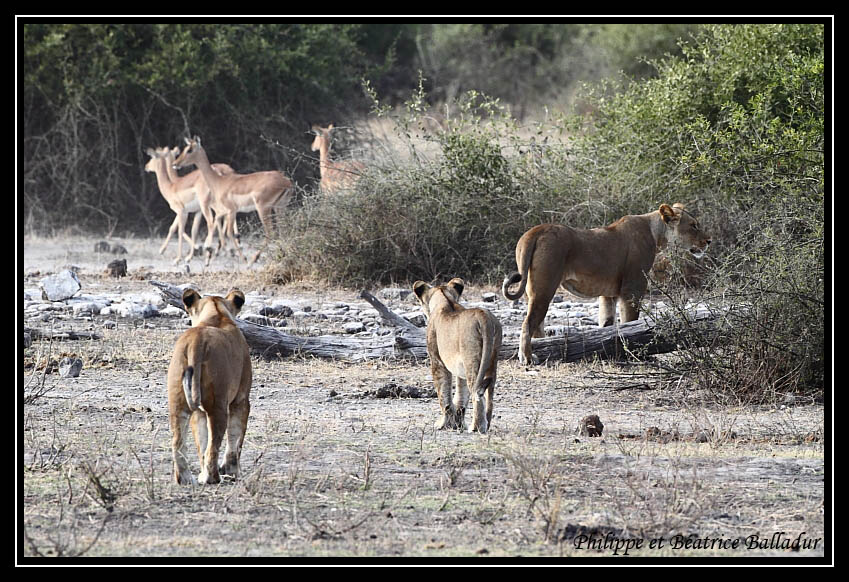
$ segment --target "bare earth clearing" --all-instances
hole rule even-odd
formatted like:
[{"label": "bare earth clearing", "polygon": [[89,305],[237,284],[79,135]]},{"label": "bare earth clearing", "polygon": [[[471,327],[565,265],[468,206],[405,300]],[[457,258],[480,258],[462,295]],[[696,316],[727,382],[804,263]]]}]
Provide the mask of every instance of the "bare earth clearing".
[{"label": "bare earth clearing", "polygon": [[[438,411],[426,362],[384,361],[353,365],[305,357],[282,359],[253,356],[252,408],[242,458],[243,480],[203,488],[173,485],[165,378],[174,341],[188,325],[179,315],[136,319],[110,315],[74,316],[62,309],[41,312],[41,320],[22,319],[28,327],[98,332],[101,339],[72,341],[38,340],[25,350],[17,420],[20,526],[18,555],[108,557],[124,559],[206,556],[238,558],[399,557],[440,560],[457,557],[543,557],[550,558],[622,556],[815,558],[831,554],[824,523],[823,405],[807,401],[788,405],[719,407],[685,378],[654,365],[599,363],[522,366],[514,359],[499,363],[492,428],[487,435],[432,430]],[[203,293],[225,294],[230,287],[315,307],[332,302],[362,303],[356,290],[314,289],[305,284],[276,287],[266,284],[261,263],[250,270],[229,257],[217,259],[206,273],[196,258],[189,274],[171,263],[176,248],[173,240],[164,259],[156,253],[162,240],[124,240],[129,277],[116,280],[100,274],[113,256],[93,253],[97,239],[25,239],[23,253],[24,288],[36,287],[43,276],[77,265],[83,293],[155,293],[146,277],[175,284],[195,282]],[[283,331],[298,333],[342,333],[333,319],[291,320]],[[79,378],[63,378],[50,363],[72,354],[84,361]],[[602,438],[575,434],[580,419],[596,413],[605,425]],[[426,397],[377,397],[392,386],[424,392]],[[410,298],[386,303],[397,312],[417,309]],[[463,299],[477,302],[488,289],[470,288]],[[651,426],[680,438],[652,436]],[[515,332],[522,320],[512,319],[503,325]]]}]

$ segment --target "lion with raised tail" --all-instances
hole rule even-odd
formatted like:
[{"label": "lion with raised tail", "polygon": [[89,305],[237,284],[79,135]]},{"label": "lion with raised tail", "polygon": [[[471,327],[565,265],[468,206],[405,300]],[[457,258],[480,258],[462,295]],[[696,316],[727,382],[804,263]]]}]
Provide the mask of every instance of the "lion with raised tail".
[{"label": "lion with raised tail", "polygon": [[[503,296],[512,302],[527,293],[528,309],[521,331],[519,359],[522,364],[537,363],[537,358],[532,354],[531,337],[544,337],[543,322],[553,296],[561,285],[569,292],[580,297],[599,297],[599,326],[608,326],[614,323],[617,303],[621,323],[635,320],[639,316],[640,302],[647,288],[646,274],[652,267],[656,253],[670,243],[685,248],[696,258],[702,258],[711,240],[705,233],[697,221],[679,202],[673,205],[662,204],[657,211],[641,215],[627,215],[605,228],[581,229],[555,224],[544,224],[531,228],[519,239],[516,249],[516,260],[519,271],[505,278],[502,287]],[[508,289],[517,282],[519,287],[514,294]]]}]

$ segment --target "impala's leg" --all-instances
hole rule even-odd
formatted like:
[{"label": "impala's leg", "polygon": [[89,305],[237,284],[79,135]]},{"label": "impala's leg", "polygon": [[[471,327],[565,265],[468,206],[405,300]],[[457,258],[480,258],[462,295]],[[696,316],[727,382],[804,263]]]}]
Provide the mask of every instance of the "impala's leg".
[{"label": "impala's leg", "polygon": [[[185,225],[188,215],[189,214],[183,208],[178,215],[178,255],[174,262],[176,264],[183,260],[182,247],[183,249],[183,238],[186,236],[185,231]],[[185,259],[186,263],[190,261],[192,254],[193,248]]]},{"label": "impala's leg", "polygon": [[176,232],[178,228],[179,212],[175,217],[169,229],[168,233],[164,242],[160,249],[159,254],[164,254],[165,251],[172,237]]},{"label": "impala's leg", "polygon": [[244,256],[237,236],[235,236],[235,226],[237,211],[233,211],[229,212],[226,218],[226,229],[231,242],[232,242],[242,262],[247,262]]},{"label": "impala's leg", "polygon": [[271,216],[272,206],[264,206],[256,205],[257,212],[264,229],[266,237],[270,239],[273,235],[272,226]]},{"label": "impala's leg", "polygon": [[192,253],[193,255],[197,239],[197,234],[199,231],[201,220],[203,218],[202,212],[198,212],[194,214],[194,216],[189,243],[192,248]]}]

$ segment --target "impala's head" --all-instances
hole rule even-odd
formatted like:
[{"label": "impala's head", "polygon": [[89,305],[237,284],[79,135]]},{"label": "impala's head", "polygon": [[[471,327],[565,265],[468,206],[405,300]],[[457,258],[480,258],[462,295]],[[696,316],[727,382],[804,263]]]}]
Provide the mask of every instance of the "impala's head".
[{"label": "impala's head", "polygon": [[317,125],[312,125],[311,132],[316,136],[311,146],[311,151],[315,151],[320,150],[323,144],[326,143],[329,148],[330,138],[330,133],[334,127],[332,123],[328,127],[324,128]]},{"label": "impala's head", "polygon": [[195,136],[191,139],[185,138],[186,145],[181,152],[176,158],[173,163],[173,167],[176,169],[181,169],[188,166],[196,164],[199,155],[204,152],[201,143],[200,136]]},{"label": "impala's head", "polygon": [[159,164],[160,164],[162,159],[169,150],[167,148],[156,148],[158,149],[147,148],[146,153],[150,158],[144,167],[146,172],[156,172]]}]

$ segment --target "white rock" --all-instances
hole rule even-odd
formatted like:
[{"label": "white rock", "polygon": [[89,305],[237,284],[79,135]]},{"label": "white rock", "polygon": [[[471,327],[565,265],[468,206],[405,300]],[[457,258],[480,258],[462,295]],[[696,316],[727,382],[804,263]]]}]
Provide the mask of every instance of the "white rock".
[{"label": "white rock", "polygon": [[[158,315],[158,310],[152,305],[148,303],[135,303],[126,302],[111,305],[100,312],[101,316],[114,313],[122,317],[135,318],[148,318]],[[110,309],[108,314],[103,312]]]},{"label": "white rock", "polygon": [[426,325],[426,319],[424,313],[421,311],[410,312],[401,314],[403,317],[418,327],[422,327]]},{"label": "white rock", "polygon": [[361,322],[355,321],[344,324],[343,328],[346,333],[352,334],[361,332],[366,330],[365,325]]},{"label": "white rock", "polygon": [[80,290],[81,284],[76,274],[70,270],[65,270],[61,272],[44,278],[40,282],[42,290],[42,297],[51,301],[62,301],[71,297]]},{"label": "white rock", "polygon": [[83,364],[82,360],[78,358],[65,357],[60,361],[58,369],[61,377],[78,377],[82,368]]},{"label": "white rock", "polygon": [[74,317],[84,313],[95,314],[99,314],[106,305],[104,304],[91,301],[83,301],[79,302],[73,302],[71,305]]},{"label": "white rock", "polygon": [[412,291],[411,289],[401,288],[384,288],[379,291],[379,294],[385,299],[397,299],[404,300]]},{"label": "white rock", "polygon": [[187,316],[185,311],[172,305],[168,305],[159,311],[160,316],[172,317],[180,317]]}]

